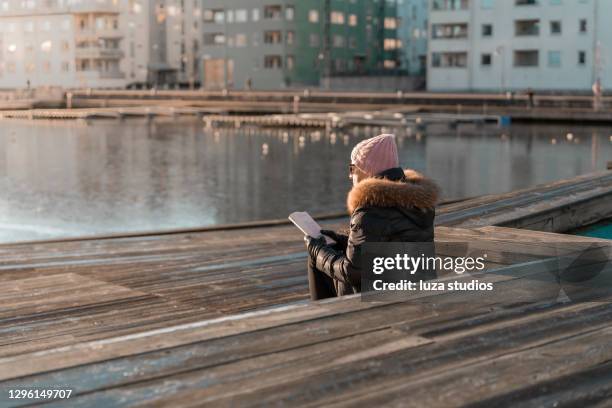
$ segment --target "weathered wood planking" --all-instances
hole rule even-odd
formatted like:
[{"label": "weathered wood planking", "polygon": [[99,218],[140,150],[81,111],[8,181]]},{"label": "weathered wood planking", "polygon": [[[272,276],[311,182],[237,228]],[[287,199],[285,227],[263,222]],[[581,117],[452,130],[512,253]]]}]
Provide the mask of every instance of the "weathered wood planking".
[{"label": "weathered wood planking", "polygon": [[567,180],[562,180],[544,185],[499,195],[485,196],[445,206],[438,211],[437,221],[438,225],[449,225],[466,228],[472,228],[492,225],[552,232],[564,232],[612,217],[612,171],[586,175]]},{"label": "weathered wood planking", "polygon": [[[0,283],[40,278],[42,283],[54,275],[57,285],[64,285],[62,275],[69,273],[130,291],[142,293],[141,297],[104,301],[102,296],[95,305],[77,304],[71,307],[57,308],[52,312],[20,313],[16,308],[0,322],[0,327],[6,327],[0,334],[0,345],[11,346],[15,352],[43,349],[163,327],[170,322],[190,322],[307,299],[303,244],[299,232],[291,226],[263,227],[139,237],[0,246]],[[583,176],[577,180],[556,182],[536,193],[531,189],[522,194],[509,194],[502,197],[487,197],[451,205],[440,210],[439,222],[483,223],[484,218],[504,213],[498,208],[539,205],[538,197],[545,197],[540,191],[566,196],[569,189],[582,191],[609,179],[607,175]],[[489,246],[495,246],[495,229],[465,232],[440,228],[437,237],[470,241],[476,238],[485,238]],[[502,265],[520,260],[506,254],[498,258],[490,257],[490,262]],[[531,233],[529,242],[550,240],[550,236]],[[511,230],[497,234],[506,242],[516,234]],[[19,338],[15,337],[14,325],[27,323]],[[524,233],[518,233],[512,242],[518,246],[524,239]],[[524,244],[520,253],[523,261],[531,249]],[[577,241],[582,238],[556,236],[555,240]]]},{"label": "weathered wood planking", "polygon": [[[184,253],[184,259],[175,260],[170,252],[162,262],[156,254],[153,261],[134,263],[130,257],[111,258],[109,263],[118,262],[115,266],[101,265],[99,261],[79,263],[78,267],[65,268],[52,263],[36,261],[36,267],[22,266],[11,279],[3,278],[11,286],[22,288],[20,295],[25,298],[31,298],[38,291],[38,298],[47,310],[21,309],[18,302],[12,305],[5,302],[6,308],[0,315],[0,347],[0,354],[40,350],[163,327],[172,322],[189,322],[296,301],[306,300],[307,296],[303,253],[279,255],[274,260],[267,257],[261,258],[261,249],[237,256],[238,260],[220,264],[209,264],[210,253],[200,257],[200,246],[194,245],[192,253]],[[487,241],[490,265],[503,265],[537,258],[548,251],[546,245],[534,246],[524,243],[525,235],[491,229],[479,231],[471,231],[438,227],[439,251],[444,251],[444,241],[472,242],[476,240]],[[83,296],[71,299],[72,291],[86,293],[94,282],[101,283],[104,290],[112,293],[113,298],[92,292],[92,297]],[[499,242],[512,242],[517,251],[515,255],[509,255],[509,251],[498,252]],[[45,286],[45,290],[27,290],[28,281]],[[549,234],[534,234],[534,240],[544,241]],[[68,277],[78,277],[81,287],[73,285]],[[562,236],[558,239],[573,241],[587,239]],[[24,324],[17,338],[12,328]],[[216,239],[223,245],[229,244],[220,238],[224,234],[219,234]],[[268,247],[262,254],[268,254],[272,250]],[[303,251],[301,242],[296,250]],[[119,297],[125,291],[127,299]],[[235,239],[229,233],[228,240]]]},{"label": "weathered wood planking", "polygon": [[[76,396],[61,406],[110,406],[139,404],[173,406],[241,406],[275,404],[292,405],[403,403],[410,401],[417,406],[444,406],[465,404],[512,393],[522,393],[522,399],[528,399],[523,390],[538,384],[599,368],[610,359],[612,350],[609,346],[612,308],[608,303],[560,304],[549,302],[512,307],[512,288],[521,284],[521,279],[505,279],[508,289],[480,302],[459,307],[437,307],[423,303],[399,303],[385,304],[363,303],[354,297],[251,314],[86,344],[46,352],[0,360],[0,367],[9,367],[13,377],[23,376],[25,366],[36,374],[0,383],[0,388],[9,388],[24,383],[39,387],[58,383],[72,384]],[[73,368],[58,370],[68,360],[79,356],[83,360],[70,362]],[[594,396],[607,386],[603,383],[590,387]]]}]

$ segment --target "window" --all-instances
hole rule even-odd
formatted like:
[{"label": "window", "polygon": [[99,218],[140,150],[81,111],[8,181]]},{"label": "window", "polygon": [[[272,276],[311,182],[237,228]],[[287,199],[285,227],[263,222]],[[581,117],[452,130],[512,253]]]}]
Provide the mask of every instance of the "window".
[{"label": "window", "polygon": [[432,55],[432,67],[439,68],[463,68],[467,67],[467,52],[433,52]]},{"label": "window", "polygon": [[282,67],[282,57],[279,55],[268,55],[264,56],[264,68],[269,69],[277,69]]},{"label": "window", "polygon": [[481,55],[481,65],[484,66],[491,66],[492,64],[492,55],[488,53],[486,53]]},{"label": "window", "polygon": [[61,63],[61,68],[63,72],[69,72],[70,70],[70,63],[65,61]]},{"label": "window", "polygon": [[226,39],[224,34],[222,33],[206,33],[204,36],[204,44],[207,45],[220,45],[225,44]]},{"label": "window", "polygon": [[295,60],[293,55],[287,55],[286,58],[286,67],[288,70],[292,70],[293,69],[295,64]]},{"label": "window", "polygon": [[252,12],[252,21],[256,22],[257,21],[259,20],[260,14],[259,9],[253,9]]},{"label": "window", "polygon": [[550,24],[550,33],[553,35],[562,33],[562,28],[561,21],[551,21]]},{"label": "window", "polygon": [[481,0],[481,8],[484,9],[492,9],[494,5],[494,0]]},{"label": "window", "polygon": [[515,5],[518,6],[539,5],[538,4],[538,0],[515,0]]},{"label": "window", "polygon": [[432,39],[448,39],[467,38],[468,34],[468,27],[467,23],[455,23],[451,24],[434,24],[432,27]]},{"label": "window", "polygon": [[396,18],[392,17],[385,17],[384,22],[384,28],[387,29],[397,29],[398,25],[398,21]]},{"label": "window", "polygon": [[70,50],[70,43],[68,41],[64,40],[65,41],[62,41],[61,49],[65,52]]},{"label": "window", "polygon": [[401,48],[401,42],[399,39],[391,38],[385,38],[384,41],[384,49],[387,50],[393,50]]},{"label": "window", "polygon": [[358,23],[358,19],[357,15],[353,14],[350,14],[348,20],[349,26],[357,26]]},{"label": "window", "polygon": [[397,67],[397,62],[394,60],[384,60],[383,65],[384,68],[387,69],[393,69]]},{"label": "window", "polygon": [[246,22],[248,19],[248,13],[246,9],[237,9],[235,12],[235,21],[238,23]]},{"label": "window", "polygon": [[335,72],[341,72],[345,71],[346,63],[346,61],[342,59],[334,59],[334,68]]},{"label": "window", "polygon": [[578,64],[581,65],[585,65],[586,63],[586,51],[579,51],[578,54]]},{"label": "window", "polygon": [[236,34],[235,39],[235,43],[236,47],[243,47],[247,46],[247,38],[246,34]]},{"label": "window", "polygon": [[539,64],[539,51],[535,50],[519,50],[514,52],[514,67],[537,67]]},{"label": "window", "polygon": [[312,47],[319,47],[319,35],[316,33],[311,33],[309,36],[309,45]]},{"label": "window", "polygon": [[350,37],[349,40],[349,48],[351,49],[355,49],[357,46],[357,42],[355,37]]},{"label": "window", "polygon": [[561,52],[559,51],[548,51],[548,67],[555,68],[561,67]]},{"label": "window", "polygon": [[491,37],[493,34],[493,28],[492,24],[483,24],[482,27],[482,36],[485,37]]},{"label": "window", "polygon": [[340,25],[344,24],[345,21],[345,17],[343,12],[336,11],[332,11],[330,15],[330,20],[332,24],[336,24]]},{"label": "window", "polygon": [[585,19],[581,19],[579,22],[579,32],[582,33],[586,33],[587,31],[587,20]]},{"label": "window", "polygon": [[308,18],[309,22],[313,23],[317,23],[319,20],[319,14],[318,10],[310,10],[308,16]]},{"label": "window", "polygon": [[539,28],[540,20],[516,20],[515,23],[515,36],[539,36]]},{"label": "window", "polygon": [[221,9],[206,9],[203,13],[203,19],[205,22],[224,23],[225,21],[225,11]]},{"label": "window", "polygon": [[293,6],[287,6],[285,9],[285,16],[287,21],[293,21],[294,19],[294,11],[295,11]]},{"label": "window", "polygon": [[433,10],[467,10],[469,6],[469,0],[433,0],[432,7]]},{"label": "window", "polygon": [[51,71],[51,62],[49,61],[44,61],[42,64],[42,69],[44,73],[50,73]]},{"label": "window", "polygon": [[267,44],[278,44],[282,42],[282,35],[281,31],[265,31],[264,34],[264,43]]},{"label": "window", "polygon": [[345,46],[345,37],[341,35],[334,35],[333,38],[332,42],[334,47],[340,48]]},{"label": "window", "polygon": [[40,47],[42,52],[50,52],[52,48],[52,42],[49,40],[47,40],[42,42]]},{"label": "window", "polygon": [[282,7],[279,5],[269,5],[264,7],[264,18],[267,19],[274,19],[276,20],[281,18]]},{"label": "window", "polygon": [[295,36],[295,32],[293,31],[287,31],[286,34],[286,44],[291,45],[295,44],[294,43]]}]

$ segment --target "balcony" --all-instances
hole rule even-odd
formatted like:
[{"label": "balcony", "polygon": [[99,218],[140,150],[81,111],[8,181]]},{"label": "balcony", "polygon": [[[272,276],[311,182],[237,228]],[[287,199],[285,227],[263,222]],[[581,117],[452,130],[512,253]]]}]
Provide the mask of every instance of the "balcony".
[{"label": "balcony", "polygon": [[124,37],[123,33],[119,29],[109,28],[98,29],[81,29],[77,30],[76,34],[77,38],[82,40],[89,39],[109,38],[113,39],[122,38]]},{"label": "balcony", "polygon": [[515,23],[515,36],[539,36],[540,32],[540,20],[516,20]]},{"label": "balcony", "polygon": [[93,70],[85,70],[77,71],[76,74],[80,79],[89,80],[112,79],[125,79],[125,74],[120,71],[100,71],[91,69]]},{"label": "balcony", "polygon": [[122,50],[117,48],[107,48],[92,46],[87,47],[76,47],[75,54],[76,58],[81,59],[119,59],[123,58],[124,54]]}]

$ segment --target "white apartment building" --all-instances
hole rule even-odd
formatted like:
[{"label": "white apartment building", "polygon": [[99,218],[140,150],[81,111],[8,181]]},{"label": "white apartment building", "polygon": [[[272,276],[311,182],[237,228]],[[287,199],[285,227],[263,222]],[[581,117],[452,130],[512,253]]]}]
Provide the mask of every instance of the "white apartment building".
[{"label": "white apartment building", "polygon": [[112,87],[123,86],[125,82],[124,74],[120,71],[120,64],[124,54],[121,48],[122,33],[119,27],[119,13],[116,2],[108,1],[48,0],[44,1],[34,1],[2,0],[0,4],[0,88],[16,88],[44,86],[83,87]]},{"label": "white apartment building", "polygon": [[608,0],[430,0],[430,17],[428,63],[428,91],[471,91],[484,92],[523,91],[528,88],[543,91],[590,92],[594,83],[599,79],[604,89],[612,89],[612,25],[605,20],[612,15],[612,1]]},{"label": "white apartment building", "polygon": [[46,86],[57,86],[67,88],[113,88],[148,84],[161,85],[193,84],[196,80],[199,46],[200,0],[0,0],[0,88],[18,88]]}]

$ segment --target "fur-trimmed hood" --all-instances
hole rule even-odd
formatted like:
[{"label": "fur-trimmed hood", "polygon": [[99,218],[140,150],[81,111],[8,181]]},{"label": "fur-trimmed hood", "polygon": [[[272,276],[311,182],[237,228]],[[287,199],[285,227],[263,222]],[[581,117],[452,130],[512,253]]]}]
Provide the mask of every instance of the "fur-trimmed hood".
[{"label": "fur-trimmed hood", "polygon": [[413,170],[404,170],[405,179],[396,181],[385,178],[369,178],[362,181],[352,188],[347,197],[347,205],[349,213],[352,214],[357,208],[368,207],[387,207],[408,208],[433,209],[438,201],[439,193],[439,188],[433,181],[425,177],[421,174]]}]

